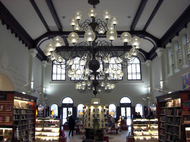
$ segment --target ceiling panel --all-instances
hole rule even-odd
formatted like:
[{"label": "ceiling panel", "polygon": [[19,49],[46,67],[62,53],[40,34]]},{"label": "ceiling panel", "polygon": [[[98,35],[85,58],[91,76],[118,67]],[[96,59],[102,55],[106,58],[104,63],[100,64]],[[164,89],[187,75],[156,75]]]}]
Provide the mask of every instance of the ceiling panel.
[{"label": "ceiling panel", "polygon": [[172,25],[178,18],[189,5],[190,4],[190,0],[164,0],[163,3],[157,13],[147,29],[147,33],[148,32],[156,37],[160,39],[165,33]]},{"label": "ceiling panel", "polygon": [[[120,0],[119,2],[115,0],[103,0],[105,1],[100,1],[100,2],[96,7],[96,8],[98,12],[97,18],[99,18],[103,20],[102,14],[104,10],[110,10],[113,16],[117,16],[119,20],[119,23],[116,28],[118,30],[129,30],[134,17],[139,6],[141,1],[139,0],[132,0],[128,1],[124,0]],[[83,18],[80,22],[84,22],[85,19],[90,19],[87,14],[87,13],[90,7],[91,8],[93,7],[89,4],[88,4],[87,0],[73,0],[65,1],[57,0],[53,0],[53,3],[57,12],[58,16],[63,27],[63,30],[66,31],[71,30],[71,28],[69,24],[69,20],[72,16],[73,17],[74,12],[78,10],[82,12],[83,14]],[[65,16],[65,18],[64,19],[61,17]],[[132,18],[128,18],[129,15]]]},{"label": "ceiling panel", "polygon": [[35,39],[41,35],[46,32],[46,30],[44,26],[41,21],[37,15],[37,14],[33,8],[29,0],[1,0],[2,2],[5,6],[17,20],[30,36],[34,39]]},{"label": "ceiling panel", "polygon": [[54,20],[49,9],[45,0],[35,0],[36,3],[45,20],[51,31],[58,31],[58,29]]},{"label": "ceiling panel", "polygon": [[136,26],[135,29],[136,30],[143,30],[144,27],[149,18],[153,11],[158,1],[159,0],[150,0],[152,1],[147,1],[146,5],[142,13],[140,19],[139,17],[139,21],[138,21]]}]

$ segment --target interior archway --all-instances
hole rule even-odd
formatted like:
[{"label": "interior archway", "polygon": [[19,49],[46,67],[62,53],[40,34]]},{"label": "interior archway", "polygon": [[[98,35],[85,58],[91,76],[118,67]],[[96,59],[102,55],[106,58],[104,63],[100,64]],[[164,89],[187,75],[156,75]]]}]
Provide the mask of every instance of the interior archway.
[{"label": "interior archway", "polygon": [[9,78],[5,75],[0,73],[0,90],[3,91],[14,91],[14,86],[11,82]]}]

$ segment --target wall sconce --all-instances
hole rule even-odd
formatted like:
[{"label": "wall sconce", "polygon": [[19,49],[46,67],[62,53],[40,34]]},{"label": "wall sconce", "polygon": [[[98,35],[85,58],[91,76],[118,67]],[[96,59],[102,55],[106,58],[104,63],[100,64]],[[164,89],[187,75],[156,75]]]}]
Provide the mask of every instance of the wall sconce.
[{"label": "wall sconce", "polygon": [[163,89],[163,81],[160,81],[160,89]]},{"label": "wall sconce", "polygon": [[33,91],[34,87],[34,82],[32,80],[31,84],[31,88]]}]

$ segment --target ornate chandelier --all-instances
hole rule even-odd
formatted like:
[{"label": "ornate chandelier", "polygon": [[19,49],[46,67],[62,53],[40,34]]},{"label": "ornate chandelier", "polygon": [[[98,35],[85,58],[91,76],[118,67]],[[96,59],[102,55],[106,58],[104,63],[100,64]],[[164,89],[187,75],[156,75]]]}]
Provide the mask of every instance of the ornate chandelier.
[{"label": "ornate chandelier", "polygon": [[[65,61],[68,71],[68,75],[72,80],[76,82],[76,89],[81,92],[85,92],[92,89],[95,96],[98,92],[109,92],[115,88],[115,83],[121,80],[124,74],[122,70],[123,67],[127,66],[128,60],[132,60],[138,54],[138,50],[140,47],[140,38],[137,36],[133,36],[133,38],[129,32],[123,32],[120,36],[121,40],[125,45],[121,48],[114,47],[112,43],[117,37],[117,32],[115,28],[119,21],[116,16],[112,16],[110,11],[105,10],[102,15],[105,21],[103,21],[100,19],[96,19],[97,11],[95,7],[99,2],[99,0],[88,0],[89,5],[90,4],[94,6],[88,10],[88,15],[92,20],[87,19],[82,23],[79,21],[82,20],[83,15],[81,11],[76,11],[73,16],[69,21],[69,22],[72,27],[73,31],[68,36],[68,41],[73,45],[66,48],[61,48],[64,42],[62,37],[58,36],[54,37],[51,43],[48,43],[43,53],[52,61],[56,61],[57,63],[61,63]],[[85,41],[79,42],[80,38],[82,32],[84,32],[84,37]],[[128,48],[127,44],[130,42],[132,47]],[[102,40],[105,33],[107,39]]]}]

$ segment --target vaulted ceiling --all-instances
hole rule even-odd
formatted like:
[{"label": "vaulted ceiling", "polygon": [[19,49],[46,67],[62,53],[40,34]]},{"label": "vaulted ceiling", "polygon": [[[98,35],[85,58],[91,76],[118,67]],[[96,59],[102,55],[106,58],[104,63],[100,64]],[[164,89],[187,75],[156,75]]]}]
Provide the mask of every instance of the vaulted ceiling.
[{"label": "vaulted ceiling", "polygon": [[[100,3],[96,7],[98,13],[97,17],[102,19],[102,12],[107,9],[111,11],[112,15],[118,17],[119,21],[118,25],[115,27],[118,32],[118,37],[113,43],[114,46],[118,47],[123,45],[119,37],[123,31],[128,31],[133,35],[137,35],[142,38],[141,45],[141,52],[146,59],[152,60],[156,55],[156,49],[160,47],[164,47],[174,37],[190,22],[190,0],[116,0],[100,0]],[[67,37],[72,30],[71,26],[69,24],[69,20],[77,10],[82,11],[83,15],[82,23],[85,19],[89,19],[87,13],[88,9],[93,7],[88,4],[88,0],[0,0],[0,19],[2,20],[2,24],[6,24],[7,28],[24,44],[30,49],[35,47],[38,51],[37,57],[41,60],[47,59],[43,52],[47,41],[40,43],[44,38],[48,38],[49,40],[56,35],[61,35],[64,40],[64,44],[63,48],[68,48],[72,45],[68,42]],[[79,32],[79,36],[83,37],[84,32]],[[103,38],[107,37],[104,34],[102,37]]]}]

